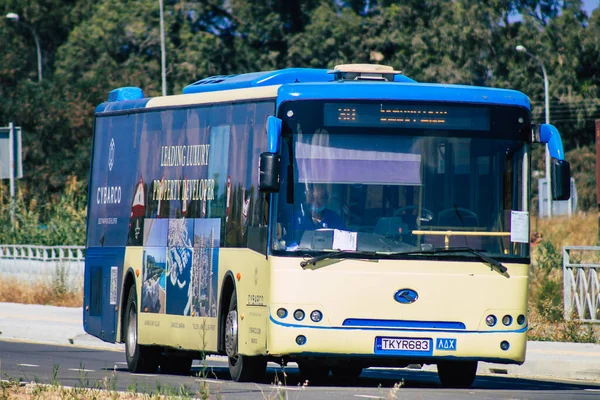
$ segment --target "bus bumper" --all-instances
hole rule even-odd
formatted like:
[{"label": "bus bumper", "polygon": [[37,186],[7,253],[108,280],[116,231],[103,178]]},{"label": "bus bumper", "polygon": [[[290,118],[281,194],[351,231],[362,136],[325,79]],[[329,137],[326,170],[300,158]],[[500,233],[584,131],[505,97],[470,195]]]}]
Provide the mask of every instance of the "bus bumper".
[{"label": "bus bumper", "polygon": [[291,326],[275,321],[271,318],[268,325],[267,351],[270,356],[279,357],[289,356],[291,359],[328,357],[333,359],[338,358],[365,358],[370,366],[395,364],[391,360],[405,360],[410,363],[432,364],[442,360],[472,360],[506,364],[521,364],[525,361],[527,327],[517,330],[495,331],[461,331],[407,330],[349,329],[344,327],[305,327]]}]

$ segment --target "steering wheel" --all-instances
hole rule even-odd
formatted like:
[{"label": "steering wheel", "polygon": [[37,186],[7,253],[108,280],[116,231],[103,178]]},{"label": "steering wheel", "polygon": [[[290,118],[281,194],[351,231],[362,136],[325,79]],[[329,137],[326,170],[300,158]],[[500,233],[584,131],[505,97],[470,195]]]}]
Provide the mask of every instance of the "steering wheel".
[{"label": "steering wheel", "polygon": [[[411,205],[403,207],[402,207],[394,211],[394,217],[398,217],[404,215],[402,214],[406,214],[406,211],[418,210],[419,206],[417,205]],[[421,208],[421,211],[420,222],[429,222],[433,220],[433,212],[425,208]]]}]

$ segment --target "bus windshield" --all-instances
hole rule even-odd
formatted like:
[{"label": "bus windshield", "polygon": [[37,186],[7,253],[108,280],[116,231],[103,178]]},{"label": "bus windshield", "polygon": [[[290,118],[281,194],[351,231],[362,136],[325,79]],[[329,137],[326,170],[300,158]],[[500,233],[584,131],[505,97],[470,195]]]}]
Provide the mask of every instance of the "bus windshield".
[{"label": "bus windshield", "polygon": [[[514,109],[496,110],[479,109],[474,113],[458,106],[448,107],[449,117],[412,118],[408,127],[398,123],[399,116],[390,124],[385,124],[378,114],[384,107],[371,104],[363,110],[371,112],[369,117],[345,106],[333,107],[329,104],[292,104],[283,110],[284,130],[282,150],[282,187],[277,197],[276,225],[273,234],[273,250],[291,254],[343,250],[373,252],[403,252],[437,248],[468,247],[501,258],[518,258],[529,257],[527,198],[529,145],[521,132],[528,116]],[[342,118],[353,118],[361,123],[345,123]],[[503,120],[503,130],[495,121]],[[519,219],[527,222],[516,226]],[[505,123],[512,118],[515,124]]]}]

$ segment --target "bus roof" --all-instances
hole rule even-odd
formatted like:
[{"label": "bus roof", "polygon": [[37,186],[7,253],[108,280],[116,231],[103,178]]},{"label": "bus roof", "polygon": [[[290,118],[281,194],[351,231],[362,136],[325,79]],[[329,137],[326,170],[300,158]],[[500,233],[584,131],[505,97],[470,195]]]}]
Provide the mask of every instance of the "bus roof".
[{"label": "bus roof", "polygon": [[211,77],[205,78],[185,87],[181,95],[148,98],[144,98],[141,89],[130,87],[119,88],[111,91],[108,101],[101,104],[96,108],[96,113],[122,111],[153,107],[187,105],[238,100],[239,95],[243,93],[244,100],[252,99],[255,93],[258,98],[264,98],[271,91],[273,98],[277,97],[278,105],[285,101],[294,100],[360,100],[375,99],[390,100],[445,101],[485,104],[494,104],[520,106],[530,109],[530,103],[528,97],[518,91],[472,86],[419,83],[401,74],[394,75],[394,82],[366,81],[335,81],[331,69],[290,68],[280,70]]},{"label": "bus roof", "polygon": [[[289,84],[293,83],[322,82],[332,82],[335,76],[333,70],[306,68],[288,68],[279,70],[249,73],[234,75],[208,77],[198,81],[188,86],[183,89],[183,94],[210,92],[214,91],[257,87],[264,86]],[[397,75],[393,78],[395,82],[416,82],[412,79],[402,75]]]},{"label": "bus roof", "polygon": [[522,93],[514,90],[472,86],[417,83],[375,82],[361,81],[355,82],[345,81],[332,83],[311,83],[288,85],[282,85],[279,89],[277,99],[277,105],[289,100],[370,100],[413,101],[455,102],[460,103],[506,105],[519,106],[530,109],[530,99]]}]

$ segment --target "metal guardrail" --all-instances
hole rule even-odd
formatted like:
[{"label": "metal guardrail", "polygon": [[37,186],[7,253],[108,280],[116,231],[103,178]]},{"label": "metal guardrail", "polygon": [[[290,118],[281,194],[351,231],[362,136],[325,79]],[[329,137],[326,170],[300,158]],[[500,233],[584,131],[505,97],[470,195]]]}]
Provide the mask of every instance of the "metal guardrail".
[{"label": "metal guardrail", "polygon": [[85,247],[81,246],[46,246],[24,245],[0,245],[0,258],[4,259],[50,261],[84,261],[85,259],[84,253]]},{"label": "metal guardrail", "polygon": [[600,323],[600,247],[594,246],[565,246],[563,249],[563,274],[564,296],[564,317],[568,320],[574,318],[579,321],[583,322]]},{"label": "metal guardrail", "polygon": [[0,245],[0,277],[17,281],[30,283],[43,282],[49,283],[59,281],[71,289],[82,289],[83,282],[85,259],[85,248],[81,246],[45,246],[23,245]]}]

